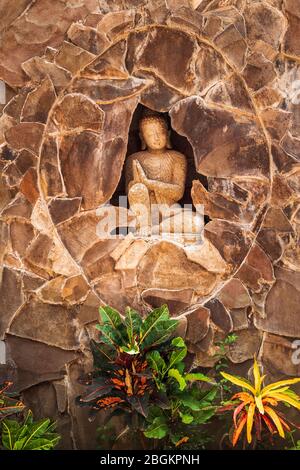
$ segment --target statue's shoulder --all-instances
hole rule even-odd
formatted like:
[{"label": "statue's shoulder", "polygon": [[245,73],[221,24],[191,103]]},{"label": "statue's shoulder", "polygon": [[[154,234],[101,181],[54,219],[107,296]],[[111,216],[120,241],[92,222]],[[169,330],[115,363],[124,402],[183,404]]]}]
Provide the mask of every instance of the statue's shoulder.
[{"label": "statue's shoulder", "polygon": [[185,155],[175,150],[168,150],[169,155],[170,155],[175,159],[178,161],[186,162],[187,160],[187,159]]},{"label": "statue's shoulder", "polygon": [[126,160],[128,161],[137,160],[135,159],[140,159],[145,156],[145,152],[143,151],[140,151],[136,152],[128,156],[127,156]]}]

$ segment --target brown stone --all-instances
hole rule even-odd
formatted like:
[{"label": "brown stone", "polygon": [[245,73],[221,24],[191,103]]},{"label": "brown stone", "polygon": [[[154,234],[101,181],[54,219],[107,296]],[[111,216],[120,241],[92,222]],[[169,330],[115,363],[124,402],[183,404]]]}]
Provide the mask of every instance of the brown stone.
[{"label": "brown stone", "polygon": [[121,34],[131,29],[134,25],[135,14],[134,10],[124,10],[122,11],[114,12],[110,12],[103,17],[100,21],[97,26],[98,31],[105,35],[112,40],[116,35]]},{"label": "brown stone", "polygon": [[22,257],[25,255],[27,248],[34,237],[34,231],[32,225],[27,222],[16,219],[11,221],[10,226],[10,234],[12,249]]},{"label": "brown stone", "polygon": [[31,204],[35,203],[39,197],[39,192],[37,178],[37,174],[36,169],[31,167],[27,170],[22,179],[19,186],[21,192]]},{"label": "brown stone", "polygon": [[147,304],[154,308],[160,307],[165,304],[169,307],[170,315],[174,317],[178,315],[190,305],[192,300],[193,294],[193,290],[191,289],[166,290],[162,289],[147,289],[142,291],[142,300]]},{"label": "brown stone", "polygon": [[186,340],[193,344],[197,343],[203,339],[207,335],[209,328],[210,312],[208,308],[202,307],[197,307],[187,314],[187,325]]},{"label": "brown stone", "polygon": [[194,180],[191,193],[194,205],[198,204],[202,204],[204,207],[204,211],[205,215],[208,215],[211,219],[215,218],[229,220],[234,221],[245,220],[245,217],[242,217],[244,208],[243,205],[221,194],[216,193],[207,191],[204,187],[199,180]]},{"label": "brown stone", "polygon": [[232,279],[223,287],[218,296],[219,300],[224,304],[224,306],[230,309],[242,308],[247,306],[251,304],[251,299],[247,290],[243,284],[237,279]]},{"label": "brown stone", "polygon": [[197,55],[195,64],[197,75],[199,76],[198,81],[198,86],[200,90],[200,94],[203,95],[214,85],[222,79],[227,73],[226,64],[224,60],[220,54],[216,51],[210,47],[201,44],[200,50]]},{"label": "brown stone", "polygon": [[32,153],[26,150],[20,151],[15,161],[17,167],[21,173],[22,174],[24,174],[28,169],[32,167],[36,167],[37,163],[37,157]]},{"label": "brown stone", "polygon": [[220,301],[216,298],[214,298],[205,303],[205,307],[210,310],[210,317],[212,322],[225,333],[227,334],[232,331],[233,327],[233,323],[230,315],[228,311]]},{"label": "brown stone", "polygon": [[281,40],[284,33],[285,25],[284,15],[277,9],[263,2],[251,2],[246,8],[244,14],[246,25],[248,38],[252,41],[259,39],[263,40],[267,43],[272,45],[274,48],[278,48],[280,40]]},{"label": "brown stone", "polygon": [[63,276],[59,276],[52,279],[47,282],[45,282],[37,294],[39,299],[46,303],[57,304],[63,304],[62,289],[64,285],[66,278]]},{"label": "brown stone", "polygon": [[53,273],[50,263],[49,256],[50,252],[53,247],[53,242],[49,236],[43,234],[39,234],[32,242],[27,252],[26,257],[24,261],[33,272],[40,276],[45,278],[49,278]]},{"label": "brown stone", "polygon": [[255,317],[255,321],[256,327],[270,333],[292,337],[300,337],[299,320],[299,312],[300,292],[291,283],[281,280],[277,280],[267,296],[265,309],[266,313],[266,319]]},{"label": "brown stone", "polygon": [[232,343],[229,347],[228,356],[230,360],[234,363],[240,363],[252,358],[258,354],[261,342],[261,333],[257,329],[253,328],[249,328],[249,329],[238,332],[236,341]]},{"label": "brown stone", "polygon": [[132,242],[125,252],[122,255],[117,262],[115,266],[115,270],[125,270],[136,269],[141,261],[141,260],[147,251],[149,247],[148,243],[143,240],[137,240]]},{"label": "brown stone", "polygon": [[192,245],[185,248],[185,252],[189,260],[200,265],[208,271],[214,273],[219,273],[223,274],[229,271],[229,267],[222,257],[219,252],[215,247],[208,239],[204,238],[203,242],[199,245]]},{"label": "brown stone", "polygon": [[[30,4],[25,14],[20,14],[11,24],[3,34],[3,45],[0,56],[1,68],[1,78],[14,87],[21,87],[28,80],[20,66],[26,60],[35,55],[39,55],[43,53],[47,45],[51,45],[55,46],[61,43],[67,30],[72,22],[85,18],[90,12],[97,8],[98,4],[97,0],[90,0],[81,5],[74,7],[74,3],[69,3],[50,0],[41,0],[41,1]],[[20,8],[20,2],[17,8]],[[17,48],[18,54],[15,53]]]},{"label": "brown stone", "polygon": [[271,206],[286,207],[293,197],[294,194],[291,188],[284,177],[278,174],[275,174],[273,178],[272,195],[271,203],[273,205]]},{"label": "brown stone", "polygon": [[275,230],[279,232],[293,232],[293,228],[290,223],[288,219],[280,208],[270,207],[267,212],[263,223],[263,228],[267,229],[271,229]]},{"label": "brown stone", "polygon": [[191,93],[195,90],[196,78],[195,73],[192,71],[193,55],[197,49],[196,42],[184,32],[161,28],[154,28],[147,37],[139,54],[134,63],[133,73],[143,68],[150,69],[159,74],[160,78],[170,85],[177,89]]},{"label": "brown stone", "polygon": [[280,242],[279,236],[277,234],[275,230],[268,230],[262,229],[258,234],[257,240],[264,250],[266,254],[270,257],[273,262],[279,259],[282,253],[282,246]]},{"label": "brown stone", "polygon": [[21,121],[26,122],[35,122],[46,123],[48,116],[48,114],[55,100],[56,96],[53,84],[49,77],[47,76],[36,89],[29,93],[26,98],[22,111],[21,117]]},{"label": "brown stone", "polygon": [[17,150],[21,150],[25,149],[31,151],[35,154],[38,154],[39,149],[41,142],[42,136],[44,129],[44,125],[40,123],[21,123],[9,129],[5,134],[7,142],[13,149]]},{"label": "brown stone", "polygon": [[33,57],[27,61],[22,64],[22,68],[31,79],[34,83],[38,84],[47,77],[49,76],[56,90],[58,91],[67,86],[71,79],[71,75],[69,71],[43,58],[39,57]]},{"label": "brown stone", "polygon": [[59,154],[61,169],[65,184],[68,196],[72,198],[77,197],[82,197],[82,205],[84,209],[92,209],[97,207],[107,201],[115,188],[118,180],[124,159],[126,150],[126,144],[121,138],[117,137],[109,141],[101,142],[98,135],[90,131],[84,131],[75,135],[65,135],[61,142]]},{"label": "brown stone", "polygon": [[208,106],[198,97],[190,97],[176,104],[171,111],[172,126],[179,133],[189,138],[194,150],[197,171],[207,176],[227,178],[233,175],[269,175],[269,158],[265,140],[263,135],[251,120],[245,117],[235,115],[228,111],[212,109]]},{"label": "brown stone", "polygon": [[300,372],[299,357],[299,344],[295,344],[290,338],[286,338],[269,333],[264,335],[264,338],[262,344],[262,353],[261,357],[264,364],[267,367],[268,371],[280,378],[284,379],[286,377],[284,376],[299,377]]},{"label": "brown stone", "polygon": [[32,212],[32,206],[28,200],[27,200],[23,194],[17,194],[17,195],[6,207],[2,212],[2,216],[6,218],[9,217],[13,217],[17,216],[22,217],[26,219],[29,219]]},{"label": "brown stone", "polygon": [[62,296],[67,302],[71,304],[75,304],[81,302],[86,298],[89,291],[89,286],[83,276],[79,275],[70,278],[65,281],[62,291]]},{"label": "brown stone", "polygon": [[116,264],[110,255],[111,251],[118,245],[118,240],[114,239],[107,239],[109,240],[100,241],[96,242],[93,246],[86,251],[81,261],[81,264],[87,277],[91,280],[97,279],[104,274],[112,273]]},{"label": "brown stone", "polygon": [[99,237],[97,236],[96,229],[100,219],[95,213],[82,213],[65,222],[61,223],[58,229],[59,234],[67,249],[75,260],[80,261],[89,248],[90,248],[97,242],[99,242]]},{"label": "brown stone", "polygon": [[106,36],[101,32],[98,31],[94,28],[77,23],[73,23],[69,29],[67,34],[69,39],[76,45],[89,52],[93,54],[98,55],[106,49],[110,43]]},{"label": "brown stone", "polygon": [[251,249],[243,264],[239,270],[236,275],[246,286],[255,291],[260,291],[263,284],[267,283],[271,284],[274,280],[273,267],[270,259],[256,243]]},{"label": "brown stone", "polygon": [[53,346],[68,350],[74,350],[78,349],[79,345],[76,335],[76,329],[72,319],[73,318],[71,312],[61,306],[48,304],[33,299],[27,303],[19,310],[18,314],[14,319],[10,327],[10,333],[20,337],[37,341]]},{"label": "brown stone", "polygon": [[0,338],[3,339],[7,330],[8,329],[13,318],[18,309],[20,308],[24,300],[22,292],[21,276],[19,272],[14,270],[3,267],[1,276],[0,295],[0,309],[1,313],[0,318]]},{"label": "brown stone", "polygon": [[254,52],[247,58],[247,62],[246,66],[243,71],[243,76],[247,84],[252,90],[257,91],[262,88],[271,83],[276,77],[276,73],[272,62],[265,58],[265,57],[262,53]]},{"label": "brown stone", "polygon": [[79,211],[81,203],[81,198],[60,198],[56,199],[53,199],[49,205],[49,210],[51,215],[52,221],[56,224],[65,221],[69,219],[74,215],[76,215]]},{"label": "brown stone", "polygon": [[121,40],[111,47],[106,51],[90,63],[85,69],[84,73],[102,77],[108,79],[125,79],[129,77],[125,61],[127,49],[127,44],[125,40]]},{"label": "brown stone", "polygon": [[206,96],[205,100],[207,103],[211,102],[216,103],[221,105],[225,105],[242,110],[253,113],[253,105],[250,98],[248,91],[243,82],[240,76],[232,72],[230,75],[217,83],[209,90]]},{"label": "brown stone", "polygon": [[56,106],[53,115],[54,122],[62,132],[67,131],[76,131],[89,130],[97,132],[101,132],[104,114],[100,108],[92,101],[88,99],[83,95],[79,94],[66,94]]},{"label": "brown stone", "polygon": [[64,41],[58,52],[55,55],[54,60],[57,65],[69,71],[73,74],[79,70],[83,68],[92,61],[95,56],[89,52],[71,43]]},{"label": "brown stone", "polygon": [[87,297],[83,303],[79,306],[79,311],[76,316],[76,319],[83,325],[94,322],[99,319],[99,311],[100,301],[98,297],[96,296],[94,292],[89,292],[88,296]]},{"label": "brown stone", "polygon": [[289,127],[291,118],[291,113],[286,111],[268,108],[261,113],[261,117],[264,123],[272,138],[280,141]]},{"label": "brown stone", "polygon": [[[142,286],[149,288],[175,289],[192,288],[200,295],[208,295],[214,287],[216,282],[216,275],[207,271],[195,263],[189,261],[185,253],[182,249],[171,243],[162,241],[150,248],[142,260],[139,266],[138,281]],[[170,263],[173,269],[170,272]]]},{"label": "brown stone", "polygon": [[72,93],[79,93],[83,94],[99,104],[108,104],[115,100],[124,100],[145,90],[150,83],[145,80],[135,77],[130,77],[127,79],[115,80],[101,79],[75,78],[72,84]]},{"label": "brown stone", "polygon": [[249,326],[248,315],[247,308],[239,308],[235,309],[231,309],[229,310],[233,325],[233,331],[235,332],[247,329]]},{"label": "brown stone", "polygon": [[300,38],[299,29],[300,25],[299,4],[299,0],[285,0],[284,2],[285,6],[285,10],[288,22],[288,26],[284,42],[285,52],[292,55],[299,56],[300,54],[300,49],[299,42]]},{"label": "brown stone", "polygon": [[64,195],[64,187],[59,165],[58,150],[58,145],[57,138],[48,136],[44,139],[41,151],[40,164],[40,179],[41,187],[45,196],[60,196]]},{"label": "brown stone", "polygon": [[39,341],[34,341],[11,335],[7,335],[6,340],[8,352],[8,361],[11,361],[17,369],[17,380],[14,385],[17,390],[23,390],[35,384],[47,381],[56,380],[62,378],[66,372],[66,364],[76,359],[76,353],[73,351],[68,351],[58,348],[49,346]]},{"label": "brown stone", "polygon": [[245,61],[245,56],[247,49],[247,45],[245,40],[241,34],[238,30],[235,25],[231,24],[223,31],[215,37],[214,42],[217,47],[221,50],[227,59],[232,64],[239,70],[243,68]]},{"label": "brown stone", "polygon": [[205,226],[204,234],[208,239],[217,249],[224,260],[228,263],[236,266],[240,264],[246,255],[250,247],[251,239],[251,234],[242,229],[235,224],[225,221],[215,219],[207,224]]},{"label": "brown stone", "polygon": [[122,275],[119,273],[109,273],[100,277],[99,281],[94,286],[97,293],[101,299],[101,301],[119,310],[120,311],[124,312],[127,306],[135,307],[134,301],[136,294],[136,289],[133,289],[132,291],[124,289]]},{"label": "brown stone", "polygon": [[144,79],[148,79],[148,85],[145,89],[141,94],[141,98],[140,102],[145,106],[151,109],[154,109],[159,112],[164,112],[169,111],[172,105],[184,97],[182,93],[169,86],[152,72],[147,71],[139,71],[135,74]]}]

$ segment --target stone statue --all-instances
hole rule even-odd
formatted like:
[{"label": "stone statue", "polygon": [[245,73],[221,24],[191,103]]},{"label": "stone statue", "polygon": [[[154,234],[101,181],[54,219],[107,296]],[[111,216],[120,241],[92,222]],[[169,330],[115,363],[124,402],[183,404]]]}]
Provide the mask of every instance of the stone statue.
[{"label": "stone statue", "polygon": [[178,221],[175,216],[184,210],[177,203],[184,195],[187,170],[187,161],[185,156],[179,152],[171,149],[168,127],[164,118],[160,115],[147,115],[142,117],[139,123],[140,136],[142,143],[142,151],[130,155],[126,161],[126,189],[131,210],[135,213],[137,232],[143,235],[149,235],[155,233],[182,231],[182,227],[176,227]]}]

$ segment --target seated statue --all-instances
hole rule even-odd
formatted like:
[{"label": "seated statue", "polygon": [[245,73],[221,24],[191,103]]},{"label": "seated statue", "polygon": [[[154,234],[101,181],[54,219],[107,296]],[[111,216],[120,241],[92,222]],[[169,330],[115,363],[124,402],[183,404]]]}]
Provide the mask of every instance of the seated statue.
[{"label": "seated statue", "polygon": [[143,150],[129,156],[126,161],[126,187],[130,208],[136,216],[136,225],[137,233],[144,236],[174,233],[182,233],[183,213],[185,222],[185,232],[188,225],[188,232],[195,233],[202,229],[203,223],[191,210],[186,211],[176,204],[184,195],[187,170],[187,161],[185,156],[179,152],[171,149],[168,127],[164,118],[160,115],[147,115],[142,117],[139,123],[140,136]]}]

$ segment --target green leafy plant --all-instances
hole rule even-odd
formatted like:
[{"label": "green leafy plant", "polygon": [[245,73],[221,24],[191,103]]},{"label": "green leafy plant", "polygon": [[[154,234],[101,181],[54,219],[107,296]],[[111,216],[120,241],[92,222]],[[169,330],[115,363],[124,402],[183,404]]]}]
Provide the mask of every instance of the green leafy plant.
[{"label": "green leafy plant", "polygon": [[23,422],[18,422],[17,420],[5,419],[1,422],[2,440],[2,445],[5,450],[51,450],[56,446],[60,438],[60,436],[54,432],[55,427],[55,423],[51,423],[49,419],[43,419],[37,422],[33,420],[32,412],[28,411]]},{"label": "green leafy plant", "polygon": [[[196,437],[199,444],[200,426],[208,422],[210,418],[214,415],[217,407],[213,403],[217,393],[218,388],[215,382],[210,378],[203,374],[198,372],[192,373],[185,371],[186,367],[184,361],[187,352],[187,348],[183,339],[179,337],[172,339],[170,346],[162,352],[156,351],[152,351],[147,354],[147,360],[153,372],[155,382],[158,389],[165,397],[164,406],[155,405],[150,408],[150,412],[146,419],[146,425],[144,430],[144,434],[147,438],[156,439],[164,439],[163,447],[173,446],[178,446],[190,442]],[[206,382],[206,388],[199,386]],[[213,385],[207,389],[207,384]],[[203,435],[202,439],[203,443],[205,439]]]},{"label": "green leafy plant", "polygon": [[144,417],[148,414],[150,395],[152,400],[160,399],[146,355],[149,351],[160,348],[170,337],[179,322],[169,318],[169,309],[165,305],[154,310],[144,319],[133,309],[127,307],[124,319],[117,311],[108,306],[99,308],[101,323],[96,326],[100,333],[100,341],[91,343],[94,359],[94,372],[83,379],[87,387],[87,393],[78,398],[78,403],[83,406],[88,406],[91,411],[91,417],[100,410],[111,410],[115,413],[116,409],[129,413],[135,412]]}]

